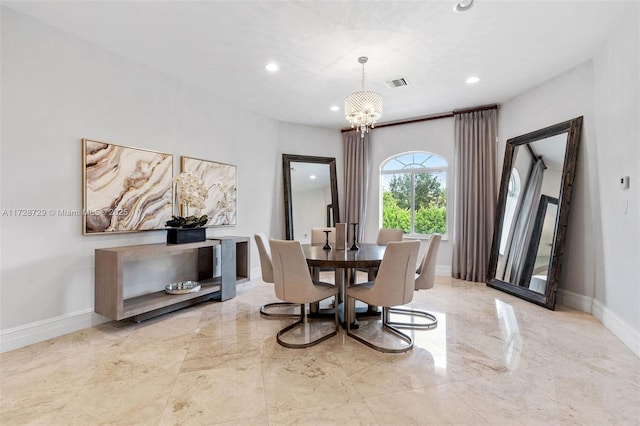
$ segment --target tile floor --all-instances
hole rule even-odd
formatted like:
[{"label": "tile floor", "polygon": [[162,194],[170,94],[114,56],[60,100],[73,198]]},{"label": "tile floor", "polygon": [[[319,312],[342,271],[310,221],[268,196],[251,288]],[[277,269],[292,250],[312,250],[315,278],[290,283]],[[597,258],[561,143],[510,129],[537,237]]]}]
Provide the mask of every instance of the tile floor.
[{"label": "tile floor", "polygon": [[283,348],[276,343],[275,333],[289,321],[260,318],[258,306],[275,300],[272,286],[257,279],[239,286],[237,298],[223,303],[210,302],[143,322],[108,323],[0,355],[0,423],[4,425],[198,425],[203,424],[264,425],[640,425],[640,359],[590,315],[560,307],[553,312],[476,283],[439,277],[435,289],[416,293],[412,305],[435,312],[440,321],[437,329],[412,332],[417,344],[410,352],[398,355],[375,352],[341,333],[315,347],[301,350]]}]

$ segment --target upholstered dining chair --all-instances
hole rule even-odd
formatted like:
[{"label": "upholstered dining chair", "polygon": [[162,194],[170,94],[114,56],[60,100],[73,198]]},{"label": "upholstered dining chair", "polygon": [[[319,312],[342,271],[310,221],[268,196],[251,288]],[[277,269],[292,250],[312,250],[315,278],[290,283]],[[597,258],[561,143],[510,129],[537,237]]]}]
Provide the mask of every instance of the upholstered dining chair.
[{"label": "upholstered dining chair", "polygon": [[[429,240],[424,256],[416,272],[415,287],[416,291],[434,288],[435,281],[436,259],[442,235],[438,234],[433,234]],[[437,318],[432,314],[425,311],[393,307],[389,309],[389,313],[402,315],[415,316],[427,319],[429,321],[421,322],[408,322],[388,321],[388,323],[397,328],[424,329],[429,329],[437,326]]]},{"label": "upholstered dining chair", "polygon": [[[311,244],[322,244],[324,245],[327,241],[327,235],[324,231],[330,231],[328,235],[328,240],[331,246],[335,248],[336,236],[336,227],[321,227],[319,228],[312,228],[311,233]],[[313,268],[313,280],[319,280],[319,273],[322,271],[329,271],[334,270],[331,268]]]},{"label": "upholstered dining chair", "polygon": [[[387,245],[388,242],[395,241],[403,241],[404,230],[397,228],[380,228],[377,235],[376,244],[381,245]],[[372,268],[366,269],[362,268],[358,268],[355,272],[362,272],[367,273],[367,280],[370,281],[374,280],[377,272],[377,268]],[[369,305],[368,309],[370,312],[374,312],[378,310],[378,307],[373,305]]]},{"label": "upholstered dining chair", "polygon": [[272,259],[275,293],[277,298],[286,302],[300,304],[301,315],[299,320],[279,331],[276,336],[277,341],[280,345],[290,348],[306,348],[317,344],[337,334],[339,325],[338,314],[339,309],[334,309],[334,330],[313,340],[306,340],[302,343],[292,343],[284,340],[285,335],[298,329],[300,335],[311,336],[313,332],[307,313],[306,305],[332,297],[337,297],[339,290],[338,286],[312,280],[310,272],[300,242],[295,240],[277,240],[271,239],[270,244]]},{"label": "upholstered dining chair", "polygon": [[327,239],[327,234],[326,236],[325,231],[330,231],[328,237],[330,245],[331,244],[335,243],[336,239],[336,227],[325,227],[323,228],[312,228],[311,233],[311,244],[325,244]]},{"label": "upholstered dining chair", "polygon": [[404,232],[402,229],[392,228],[380,228],[377,237],[376,244],[382,245],[386,245],[389,241],[402,241]]},{"label": "upholstered dining chair", "polygon": [[[412,300],[415,283],[415,269],[420,243],[417,239],[412,241],[393,241],[388,243],[375,280],[346,288],[346,296],[356,299],[368,304],[382,307],[382,326],[381,331],[388,331],[405,342],[406,346],[399,348],[392,348],[377,345],[371,341],[351,332],[351,324],[347,319],[347,335],[376,350],[389,353],[401,353],[410,350],[413,346],[413,339],[409,336],[388,324],[390,307],[406,304]],[[353,304],[346,303],[347,307]]]},{"label": "upholstered dining chair", "polygon": [[[273,267],[269,247],[267,244],[267,237],[262,233],[256,233],[254,236],[255,241],[258,249],[262,274],[262,280],[267,283],[274,283],[273,272]],[[274,308],[278,309],[287,308],[294,309],[298,306],[296,304],[285,302],[273,302],[260,306],[260,314],[261,314],[267,317],[280,318],[289,318],[300,317],[300,314],[292,313],[286,313],[268,312],[269,309]]]}]

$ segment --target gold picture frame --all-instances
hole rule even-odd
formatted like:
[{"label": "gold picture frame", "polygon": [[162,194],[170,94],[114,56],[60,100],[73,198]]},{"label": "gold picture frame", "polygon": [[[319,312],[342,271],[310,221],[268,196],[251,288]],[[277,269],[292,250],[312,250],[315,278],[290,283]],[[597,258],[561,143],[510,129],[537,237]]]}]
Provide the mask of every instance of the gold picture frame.
[{"label": "gold picture frame", "polygon": [[82,193],[83,208],[82,223],[84,235],[119,233],[164,229],[166,221],[170,219],[173,211],[172,183],[173,175],[173,155],[166,153],[116,144],[87,138],[82,138],[82,176],[83,180]]}]

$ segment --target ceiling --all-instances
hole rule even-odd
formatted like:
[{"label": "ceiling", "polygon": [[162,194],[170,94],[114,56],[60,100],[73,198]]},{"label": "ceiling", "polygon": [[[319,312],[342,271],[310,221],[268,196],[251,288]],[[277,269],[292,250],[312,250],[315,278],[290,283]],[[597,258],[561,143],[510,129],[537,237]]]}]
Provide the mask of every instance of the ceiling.
[{"label": "ceiling", "polygon": [[[503,102],[591,58],[625,13],[629,1],[505,1],[477,0],[471,9],[463,13],[453,13],[453,0],[409,1],[60,1],[39,2],[2,0],[2,4],[193,86],[277,120],[341,129],[347,125],[343,115],[344,97],[361,89],[361,65],[356,61],[359,56],[369,56],[365,69],[365,88],[381,93],[384,102],[381,123],[437,114],[453,110]],[[405,77],[409,86],[392,89],[384,82]],[[270,61],[278,62],[280,71],[268,73],[264,66]],[[472,86],[464,82],[472,74],[481,80]],[[340,106],[340,112],[329,111],[332,105]]]}]

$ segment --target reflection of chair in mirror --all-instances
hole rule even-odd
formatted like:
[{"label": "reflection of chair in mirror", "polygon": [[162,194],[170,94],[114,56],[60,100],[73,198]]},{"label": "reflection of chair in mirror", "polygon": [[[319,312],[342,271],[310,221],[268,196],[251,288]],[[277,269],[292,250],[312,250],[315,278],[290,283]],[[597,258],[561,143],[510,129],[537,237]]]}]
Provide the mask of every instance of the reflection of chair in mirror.
[{"label": "reflection of chair in mirror", "polygon": [[[301,309],[301,315],[299,320],[281,330],[277,334],[277,340],[280,345],[291,348],[305,348],[321,342],[337,334],[339,324],[337,308],[334,311],[334,330],[313,340],[306,339],[313,334],[306,311],[306,305],[326,299],[332,296],[337,297],[338,287],[330,284],[312,280],[302,248],[299,241],[272,240],[270,242],[272,256],[274,283],[276,297],[286,302],[299,304]],[[284,340],[285,335],[293,335],[306,337],[302,343],[294,343]]]},{"label": "reflection of chair in mirror", "polygon": [[[442,236],[439,234],[433,234],[429,240],[423,259],[416,273],[415,284],[415,291],[434,288],[435,280],[436,259]],[[432,314],[425,311],[399,308],[390,308],[388,313],[393,314],[412,316],[416,316],[422,318],[426,318],[430,322],[401,322],[389,321],[390,325],[400,328],[425,329],[433,328],[437,326],[437,318]]]},{"label": "reflection of chair in mirror", "polygon": [[[269,249],[266,243],[267,237],[261,233],[256,233],[254,236],[258,249],[262,274],[262,280],[267,283],[274,283],[273,274],[273,267]],[[284,302],[275,302],[262,305],[260,308],[260,312],[263,316],[278,318],[286,318],[299,317],[299,314],[291,313],[282,313],[268,312],[268,309],[273,308],[294,308],[298,305],[292,303]]]},{"label": "reflection of chair in mirror", "polygon": [[406,352],[413,347],[413,341],[411,337],[400,331],[388,323],[389,317],[389,307],[401,305],[408,303],[412,300],[415,283],[415,268],[420,244],[419,240],[412,241],[389,242],[386,249],[375,280],[346,288],[346,295],[370,305],[382,306],[382,332],[387,330],[407,344],[405,347],[393,348],[378,345],[360,336],[361,332],[366,332],[361,325],[359,334],[351,333],[351,322],[347,319],[347,334],[351,337],[372,348],[381,352],[396,353]]}]

